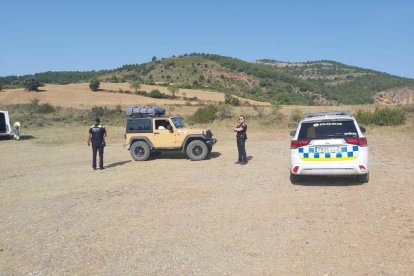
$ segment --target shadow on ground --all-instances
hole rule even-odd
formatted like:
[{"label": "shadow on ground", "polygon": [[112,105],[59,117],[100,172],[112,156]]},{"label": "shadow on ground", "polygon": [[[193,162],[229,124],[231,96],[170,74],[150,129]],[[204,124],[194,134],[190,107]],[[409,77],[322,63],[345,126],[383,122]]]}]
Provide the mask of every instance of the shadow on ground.
[{"label": "shadow on ground", "polygon": [[[36,139],[36,137],[31,135],[20,135],[20,140],[29,140]],[[14,139],[13,135],[9,135],[11,136],[2,136],[1,135],[0,140],[12,140]]]},{"label": "shadow on ground", "polygon": [[[187,155],[180,152],[173,151],[171,152],[165,152],[152,154],[149,160],[150,161],[160,159],[189,159]],[[206,159],[206,160],[213,159],[217,158],[221,156],[221,153],[217,152],[211,152],[210,156],[207,158]]]},{"label": "shadow on ground", "polygon": [[302,179],[299,183],[295,183],[294,185],[305,186],[355,186],[361,185],[365,184],[360,182],[354,177],[332,177],[312,176],[307,176]]},{"label": "shadow on ground", "polygon": [[124,165],[132,161],[130,160],[126,160],[128,161],[122,161],[109,164],[106,166],[104,167],[108,169],[109,168],[111,168]]}]

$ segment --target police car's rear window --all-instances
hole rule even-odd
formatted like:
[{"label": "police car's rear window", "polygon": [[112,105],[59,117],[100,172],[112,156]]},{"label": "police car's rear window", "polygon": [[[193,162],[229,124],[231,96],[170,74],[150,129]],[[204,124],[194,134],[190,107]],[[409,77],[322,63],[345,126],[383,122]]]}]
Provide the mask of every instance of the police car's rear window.
[{"label": "police car's rear window", "polygon": [[140,133],[151,132],[152,130],[152,123],[151,119],[129,119],[127,123],[127,133]]},{"label": "police car's rear window", "polygon": [[359,137],[353,120],[341,120],[335,121],[329,120],[331,121],[323,121],[303,123],[302,124],[299,132],[298,139],[323,139],[338,138],[342,138]]}]

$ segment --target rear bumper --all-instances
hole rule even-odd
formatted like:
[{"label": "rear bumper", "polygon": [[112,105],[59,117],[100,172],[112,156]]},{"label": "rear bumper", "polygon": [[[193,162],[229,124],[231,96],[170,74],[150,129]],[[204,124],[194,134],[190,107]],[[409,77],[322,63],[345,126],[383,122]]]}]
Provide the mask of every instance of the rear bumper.
[{"label": "rear bumper", "polygon": [[292,152],[290,163],[290,173],[297,175],[304,175],[327,176],[342,176],[363,175],[369,173],[368,158],[368,151],[364,150],[359,153],[358,157],[352,160],[342,160],[338,161],[334,160],[326,161],[305,161],[301,159],[296,155]]},{"label": "rear bumper", "polygon": [[302,168],[296,173],[292,171],[293,174],[301,175],[305,175],[326,176],[345,176],[360,175],[367,174],[369,170],[361,171],[359,167],[355,167],[333,168],[325,168],[309,167],[305,167],[303,168]]}]

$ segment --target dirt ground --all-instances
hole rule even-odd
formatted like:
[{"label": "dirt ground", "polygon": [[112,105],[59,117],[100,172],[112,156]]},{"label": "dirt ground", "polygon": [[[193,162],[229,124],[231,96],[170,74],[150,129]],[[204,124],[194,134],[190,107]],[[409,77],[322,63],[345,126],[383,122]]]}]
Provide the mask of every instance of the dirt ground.
[{"label": "dirt ground", "polygon": [[146,162],[134,162],[122,145],[122,128],[108,127],[108,145],[105,151],[105,171],[91,170],[91,151],[86,144],[86,129],[76,126],[50,128],[23,130],[24,137],[20,142],[0,140],[0,275],[96,274],[173,275],[414,275],[414,148],[411,144],[414,132],[414,127],[382,128],[368,129],[371,179],[368,184],[360,185],[354,179],[316,178],[305,181],[302,185],[292,185],[289,180],[288,162],[289,142],[288,129],[264,131],[258,127],[250,127],[247,152],[251,160],[247,166],[234,165],[236,149],[233,133],[223,127],[212,129],[219,141],[213,150],[212,159],[194,163],[178,154],[166,154]]}]

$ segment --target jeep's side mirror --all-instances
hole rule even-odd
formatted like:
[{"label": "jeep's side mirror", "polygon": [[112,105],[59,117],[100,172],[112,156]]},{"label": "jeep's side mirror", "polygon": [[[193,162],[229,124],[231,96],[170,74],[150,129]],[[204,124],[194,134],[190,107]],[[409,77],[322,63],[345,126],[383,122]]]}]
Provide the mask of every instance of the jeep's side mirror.
[{"label": "jeep's side mirror", "polygon": [[296,131],[291,131],[290,134],[291,137],[294,137],[296,133]]},{"label": "jeep's side mirror", "polygon": [[366,132],[366,129],[364,127],[360,127],[361,132],[364,133]]}]

